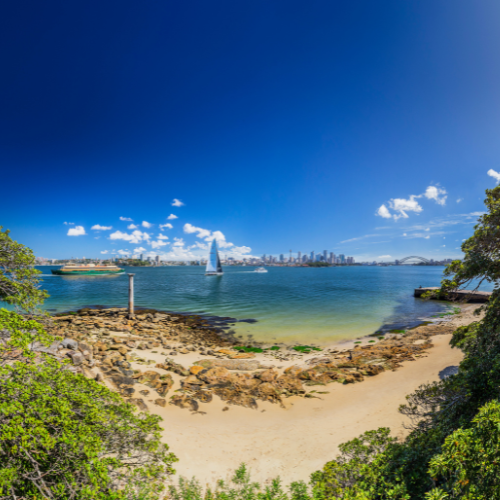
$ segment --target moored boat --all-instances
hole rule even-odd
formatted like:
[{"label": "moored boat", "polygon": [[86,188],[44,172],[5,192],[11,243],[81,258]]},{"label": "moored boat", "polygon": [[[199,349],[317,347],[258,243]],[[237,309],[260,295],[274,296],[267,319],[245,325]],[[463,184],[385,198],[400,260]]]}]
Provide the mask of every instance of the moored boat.
[{"label": "moored boat", "polygon": [[52,274],[59,275],[92,275],[121,274],[125,272],[124,269],[120,268],[115,265],[99,264],[67,264],[59,269],[55,269],[51,270]]}]

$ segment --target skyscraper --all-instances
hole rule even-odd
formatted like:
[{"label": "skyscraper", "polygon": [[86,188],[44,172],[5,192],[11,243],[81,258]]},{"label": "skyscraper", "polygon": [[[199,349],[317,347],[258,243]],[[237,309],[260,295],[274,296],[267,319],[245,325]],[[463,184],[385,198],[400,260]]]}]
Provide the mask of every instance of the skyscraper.
[{"label": "skyscraper", "polygon": [[297,254],[297,260],[300,264],[301,260],[301,254],[300,250]]},{"label": "skyscraper", "polygon": [[324,250],[323,253],[323,261],[326,262],[328,261],[327,257],[328,255],[327,250]]},{"label": "skyscraper", "polygon": [[329,263],[331,264],[335,264],[335,254],[332,252],[330,252],[330,256]]},{"label": "skyscraper", "polygon": [[310,261],[313,262],[314,262],[315,258],[315,253],[313,250],[310,254]]},{"label": "skyscraper", "polygon": [[279,258],[280,262],[283,262],[284,260],[284,255],[282,254],[281,253]]},{"label": "skyscraper", "polygon": [[141,252],[140,257],[140,261],[143,261],[143,255]]}]

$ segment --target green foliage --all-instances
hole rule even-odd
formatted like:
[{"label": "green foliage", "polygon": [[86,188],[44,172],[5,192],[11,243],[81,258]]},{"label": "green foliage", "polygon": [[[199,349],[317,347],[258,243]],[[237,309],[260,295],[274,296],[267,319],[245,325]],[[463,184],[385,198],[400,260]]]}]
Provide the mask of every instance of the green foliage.
[{"label": "green foliage", "polygon": [[39,288],[39,281],[38,276],[41,272],[34,268],[35,262],[35,257],[32,250],[14,241],[10,238],[8,230],[3,231],[0,225],[0,300],[13,305],[27,312],[34,312],[38,305],[42,304],[48,294]]},{"label": "green foliage", "polygon": [[34,363],[34,354],[28,350],[33,342],[47,342],[50,338],[36,321],[27,321],[14,312],[0,310],[0,331],[4,331],[2,342],[3,355],[14,350],[23,351],[28,355],[23,362],[12,362],[0,368],[0,498],[15,498],[71,500],[110,499],[157,499],[166,477],[173,473],[172,465],[177,459],[161,441],[160,417],[137,412],[133,405],[124,403],[119,395],[94,381],[69,370],[67,365],[48,357],[41,363]]},{"label": "green foliage", "polygon": [[457,347],[465,352],[469,352],[473,350],[476,340],[477,333],[481,325],[477,322],[474,322],[468,325],[460,327],[454,332],[450,343],[453,347]]},{"label": "green foliage", "polygon": [[441,453],[433,458],[430,463],[429,472],[440,486],[431,492],[434,497],[428,494],[427,498],[438,498],[486,500],[500,500],[500,403],[495,400],[483,406],[473,420],[469,428],[458,430],[446,438]]},{"label": "green foliage", "polygon": [[34,354],[30,347],[35,343],[40,343],[49,345],[55,339],[47,334],[40,323],[34,320],[27,320],[17,313],[13,311],[8,311],[2,308],[0,311],[0,366],[8,363],[12,355],[16,355],[19,350],[26,359],[34,359]]},{"label": "green foliage", "polygon": [[[326,464],[322,470],[312,474],[311,480],[315,493],[328,498],[368,498],[373,498],[365,494],[373,494],[377,489],[377,483],[385,464],[387,455],[383,452],[395,445],[396,439],[390,437],[390,428],[380,428],[376,430],[366,432],[359,437],[340,445],[341,454],[334,460]],[[403,496],[394,496],[393,498],[406,498]],[[396,490],[390,494],[399,494]]]},{"label": "green foliage", "polygon": [[326,262],[320,261],[318,262],[313,262],[307,263],[307,266],[310,267],[329,267],[332,265]]},{"label": "green foliage", "polygon": [[[169,496],[171,500],[313,500],[306,485],[303,481],[291,483],[287,493],[283,488],[279,478],[272,480],[270,484],[263,487],[257,482],[252,482],[250,475],[245,464],[241,464],[234,474],[230,481],[226,482],[221,480],[213,491],[209,488],[204,491],[199,482],[194,477],[190,480],[182,477],[179,480],[177,486],[169,486]],[[319,499],[322,497],[314,497]]]}]

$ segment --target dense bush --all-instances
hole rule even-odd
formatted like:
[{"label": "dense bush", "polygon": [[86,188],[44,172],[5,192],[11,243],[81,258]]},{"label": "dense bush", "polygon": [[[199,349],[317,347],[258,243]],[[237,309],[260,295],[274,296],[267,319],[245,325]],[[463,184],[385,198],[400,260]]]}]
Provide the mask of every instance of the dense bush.
[{"label": "dense bush", "polygon": [[[69,500],[158,498],[166,478],[173,472],[172,465],[177,459],[160,440],[160,417],[137,412],[134,406],[124,403],[120,396],[94,381],[71,372],[66,365],[48,358],[35,364],[33,356],[27,348],[21,362],[17,361],[0,366],[0,498]],[[25,321],[16,313],[0,310],[0,330],[4,332],[3,355],[15,346],[22,348],[35,336],[43,337],[43,329],[34,321]]]}]

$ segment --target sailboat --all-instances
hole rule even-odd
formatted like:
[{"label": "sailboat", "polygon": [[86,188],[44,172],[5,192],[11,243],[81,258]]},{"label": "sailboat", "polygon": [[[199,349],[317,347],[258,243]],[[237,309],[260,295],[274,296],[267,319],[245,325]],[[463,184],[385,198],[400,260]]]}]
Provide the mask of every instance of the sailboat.
[{"label": "sailboat", "polygon": [[208,259],[205,274],[206,276],[221,275],[223,274],[223,272],[220,261],[217,248],[216,239],[214,238],[212,242]]}]

